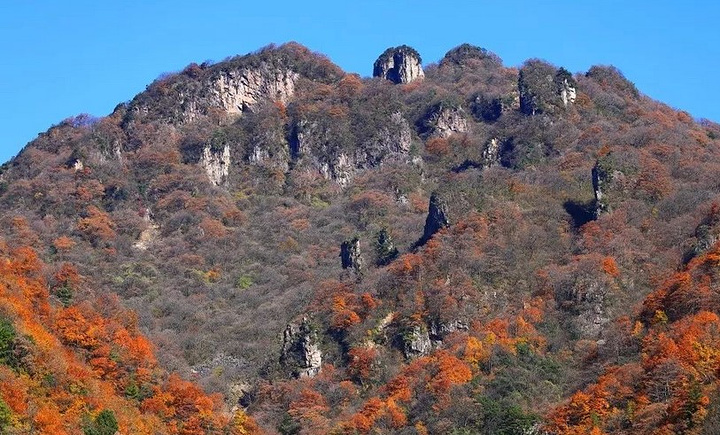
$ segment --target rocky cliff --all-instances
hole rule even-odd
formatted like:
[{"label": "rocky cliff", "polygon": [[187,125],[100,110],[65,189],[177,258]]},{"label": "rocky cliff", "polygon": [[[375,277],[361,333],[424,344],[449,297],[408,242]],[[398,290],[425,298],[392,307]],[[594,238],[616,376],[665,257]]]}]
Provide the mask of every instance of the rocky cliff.
[{"label": "rocky cliff", "polygon": [[373,71],[373,77],[378,77],[386,79],[397,84],[405,84],[424,77],[424,72],[421,65],[421,58],[418,52],[409,46],[404,45],[389,48],[378,57],[374,64]]}]

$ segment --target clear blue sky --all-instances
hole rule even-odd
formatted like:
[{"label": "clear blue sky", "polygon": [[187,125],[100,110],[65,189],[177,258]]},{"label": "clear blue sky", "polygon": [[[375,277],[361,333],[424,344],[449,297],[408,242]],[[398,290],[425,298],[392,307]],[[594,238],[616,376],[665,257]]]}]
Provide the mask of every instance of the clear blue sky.
[{"label": "clear blue sky", "polygon": [[373,61],[386,47],[408,43],[420,52],[425,63],[438,61],[447,50],[464,42],[481,46],[498,54],[507,66],[517,66],[530,57],[542,58],[575,72],[584,72],[593,64],[614,64],[645,94],[699,117],[720,121],[720,46],[720,2],[691,0],[679,1],[577,1],[481,1],[367,0],[355,2],[331,1],[194,1],[0,0],[0,162],[8,160],[40,132],[70,116],[85,112],[98,116],[106,115],[120,102],[127,101],[163,72],[180,70],[189,63],[223,58],[256,50],[264,45],[294,40],[324,54],[347,71],[370,75]]}]

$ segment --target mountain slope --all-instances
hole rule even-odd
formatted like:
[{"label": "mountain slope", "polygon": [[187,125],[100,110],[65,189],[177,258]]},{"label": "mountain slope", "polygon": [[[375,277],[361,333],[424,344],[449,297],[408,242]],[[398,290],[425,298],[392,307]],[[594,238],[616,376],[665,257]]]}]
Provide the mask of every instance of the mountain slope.
[{"label": "mountain slope", "polygon": [[[90,285],[76,291],[54,290],[55,302],[77,307],[97,296],[117,294],[124,305],[137,313],[139,327],[154,342],[162,366],[197,378],[206,388],[224,393],[230,405],[242,404],[267,431],[286,433],[354,432],[511,433],[546,428],[556,434],[595,430],[648,432],[678,421],[641,419],[631,412],[621,424],[603,419],[618,418],[616,412],[573,414],[561,405],[614,366],[643,364],[634,321],[646,328],[656,324],[641,309],[644,300],[678,269],[707,257],[719,238],[716,214],[720,127],[646,98],[614,67],[596,66],[578,75],[536,59],[510,69],[494,53],[465,43],[423,70],[418,52],[406,46],[388,49],[376,63],[378,77],[371,79],[345,73],[322,56],[292,43],[214,64],[191,65],[180,73],[161,78],[105,118],[76,117],[49,129],[2,168],[2,219],[8,229],[16,219],[24,219],[37,236],[28,242],[48,264],[73,263]],[[639,389],[628,393],[636,410],[681,401],[679,388],[645,399]],[[697,402],[688,431],[699,430],[707,400]],[[696,389],[708,398],[717,381],[706,375]],[[667,329],[680,321],[663,305]],[[628,404],[619,400],[606,402],[617,410]]]}]

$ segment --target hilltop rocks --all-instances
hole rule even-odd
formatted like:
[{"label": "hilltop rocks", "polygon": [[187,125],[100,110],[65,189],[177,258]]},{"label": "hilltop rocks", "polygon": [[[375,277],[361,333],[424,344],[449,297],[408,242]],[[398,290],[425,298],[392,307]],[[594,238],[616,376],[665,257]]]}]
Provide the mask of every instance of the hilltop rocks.
[{"label": "hilltop rocks", "polygon": [[576,97],[576,83],[571,74],[563,68],[557,69],[553,66],[540,60],[532,60],[525,63],[520,70],[518,81],[518,88],[520,107],[520,111],[526,115],[547,114],[552,114],[574,102]]},{"label": "hilltop rocks", "polygon": [[571,75],[565,70],[562,67],[556,76],[556,83],[559,88],[560,92],[560,96],[563,103],[564,107],[575,102],[576,98],[576,90],[575,83]]},{"label": "hilltop rocks", "polygon": [[147,91],[138,95],[131,103],[129,113],[132,120],[156,119],[175,124],[181,124],[194,121],[204,116],[213,116],[224,115],[232,118],[254,109],[262,103],[271,103],[277,101],[287,103],[294,94],[299,74],[278,62],[262,61],[248,63],[241,65],[225,65],[221,68],[200,69],[197,75],[189,76],[185,73],[161,79],[149,86]]},{"label": "hilltop rocks", "polygon": [[418,52],[409,46],[404,45],[402,46],[389,48],[375,61],[373,71],[373,77],[380,77],[391,81],[397,84],[403,84],[408,83],[425,76],[421,64],[421,58]]},{"label": "hilltop rocks", "polygon": [[259,68],[239,70],[223,71],[208,83],[210,89],[209,93],[211,106],[221,108],[227,113],[233,115],[239,115],[261,101],[278,101],[286,103],[294,93],[298,74],[288,69],[277,69],[263,63]]},{"label": "hilltop rocks", "polygon": [[431,237],[441,229],[449,226],[448,210],[447,203],[435,192],[431,194],[429,205],[429,209],[422,238],[419,240],[418,245],[422,245],[428,241]]},{"label": "hilltop rocks", "polygon": [[222,184],[226,181],[229,174],[230,160],[230,149],[228,145],[226,145],[220,149],[215,149],[209,144],[204,147],[200,160],[200,164],[205,170],[210,181],[213,185],[218,186]]},{"label": "hilltop rocks", "polygon": [[283,335],[283,343],[281,356],[280,360],[283,365],[291,369],[296,377],[315,377],[320,371],[322,363],[322,353],[319,347],[319,342],[317,333],[311,325],[307,317],[304,317],[300,323],[291,323],[287,325]]},{"label": "hilltop rocks", "polygon": [[342,268],[345,269],[352,269],[357,275],[361,272],[363,265],[363,260],[360,253],[360,239],[356,237],[351,240],[342,242],[340,255]]}]

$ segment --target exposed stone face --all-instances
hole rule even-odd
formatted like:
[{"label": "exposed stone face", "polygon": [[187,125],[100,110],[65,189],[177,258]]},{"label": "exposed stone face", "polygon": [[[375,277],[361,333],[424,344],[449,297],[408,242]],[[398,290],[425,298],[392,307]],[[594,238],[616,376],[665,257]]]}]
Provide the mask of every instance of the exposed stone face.
[{"label": "exposed stone face", "polygon": [[408,359],[426,355],[432,350],[432,342],[426,328],[422,325],[413,327],[403,335],[403,352],[406,358]]},{"label": "exposed stone face", "polygon": [[564,79],[561,84],[560,95],[564,105],[566,108],[570,104],[574,103],[576,99],[576,87],[570,84],[567,79]]},{"label": "exposed stone face", "polygon": [[409,83],[417,79],[424,77],[424,72],[421,65],[421,59],[418,53],[410,47],[404,45],[399,47],[389,48],[374,62],[373,77],[379,77],[384,78],[398,84]]},{"label": "exposed stone face", "polygon": [[685,255],[684,261],[688,262],[693,258],[706,252],[720,240],[720,209],[717,207],[713,207],[710,212],[695,229],[695,242],[690,249]]},{"label": "exposed stone face", "polygon": [[209,179],[212,184],[218,186],[226,182],[229,174],[230,160],[230,149],[228,145],[224,146],[221,151],[215,150],[212,149],[211,145],[206,145],[203,149],[200,161],[200,165],[205,169]]},{"label": "exposed stone face", "polygon": [[363,261],[360,250],[360,240],[356,237],[351,240],[342,242],[340,255],[342,268],[345,269],[352,269],[356,274],[360,273],[363,267]]},{"label": "exposed stone face", "polygon": [[607,156],[597,158],[596,162],[591,171],[593,188],[595,199],[595,216],[598,217],[602,214],[611,211],[607,196],[608,184],[612,181],[613,175]]},{"label": "exposed stone face", "polygon": [[457,319],[452,321],[446,322],[435,321],[431,323],[430,327],[429,336],[432,341],[441,341],[448,335],[454,332],[461,330],[468,330],[469,328],[468,324],[462,320]]},{"label": "exposed stone face", "polygon": [[343,187],[350,183],[357,173],[365,169],[377,167],[390,160],[407,160],[412,142],[412,132],[409,124],[400,113],[393,113],[386,125],[379,130],[374,136],[353,149],[336,150],[335,137],[333,126],[321,125],[316,122],[301,120],[293,127],[289,148],[291,159],[298,165],[304,165],[318,171],[326,179],[334,181]]},{"label": "exposed stone face", "polygon": [[152,217],[152,214],[149,208],[146,208],[144,214],[143,219],[146,223],[146,227],[141,233],[137,242],[133,245],[136,249],[143,250],[147,250],[148,248],[157,237],[159,234],[159,226]]},{"label": "exposed stone face", "polygon": [[482,151],[482,162],[481,164],[483,168],[489,168],[498,165],[500,161],[501,141],[497,138],[492,138],[484,147]]},{"label": "exposed stone face", "polygon": [[534,60],[528,62],[521,68],[518,80],[518,88],[520,107],[520,111],[526,115],[549,114],[555,113],[559,110],[565,108],[570,104],[574,103],[576,96],[576,82],[570,73],[562,67],[558,69],[542,61]]},{"label": "exposed stone face", "polygon": [[319,347],[319,343],[317,332],[313,330],[308,319],[305,316],[299,324],[295,323],[288,324],[283,335],[283,344],[281,358],[281,363],[288,367],[292,368],[295,376],[302,377],[314,377],[319,373],[322,365],[322,353]]},{"label": "exposed stone face", "polygon": [[418,244],[421,245],[428,241],[431,237],[441,229],[449,226],[450,222],[449,221],[447,203],[439,197],[438,193],[432,193],[430,198],[428,216],[427,216],[423,235]]},{"label": "exposed stone face", "polygon": [[84,165],[82,161],[80,160],[76,160],[73,165],[73,168],[75,172],[83,171],[84,169]]},{"label": "exposed stone face", "polygon": [[162,118],[171,123],[182,123],[191,122],[202,116],[218,112],[230,116],[238,116],[263,102],[281,101],[286,104],[294,93],[299,74],[290,69],[264,62],[256,66],[219,71],[199,81],[186,83],[180,90],[168,91],[175,92],[173,98],[163,102],[157,107],[158,102],[141,98],[132,105],[131,113],[136,117],[142,118],[151,115]]},{"label": "exposed stone face", "polygon": [[261,101],[279,101],[286,103],[294,93],[295,85],[299,75],[293,71],[276,69],[265,65],[255,70],[248,69],[237,71],[222,72],[210,82],[210,100],[213,106],[219,107],[229,114],[239,115]]},{"label": "exposed stone face", "polygon": [[464,110],[459,107],[452,107],[444,105],[439,105],[430,110],[425,122],[426,128],[430,129],[431,135],[446,138],[456,133],[464,133],[468,131],[468,125]]},{"label": "exposed stone face", "polygon": [[580,280],[572,287],[572,297],[570,300],[573,305],[573,309],[577,312],[575,323],[578,330],[583,336],[591,338],[596,338],[600,336],[606,324],[610,321],[610,317],[606,311],[605,297],[610,291],[606,284],[597,280],[590,281]]}]

